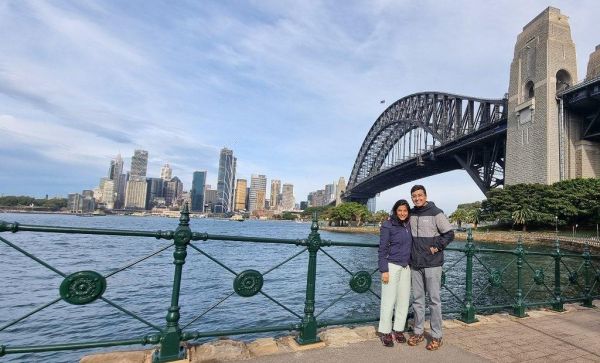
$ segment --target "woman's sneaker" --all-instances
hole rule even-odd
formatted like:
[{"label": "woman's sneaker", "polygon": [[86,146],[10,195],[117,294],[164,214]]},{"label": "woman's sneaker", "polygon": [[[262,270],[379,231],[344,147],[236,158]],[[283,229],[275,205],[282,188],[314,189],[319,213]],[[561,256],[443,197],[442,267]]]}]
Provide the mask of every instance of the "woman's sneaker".
[{"label": "woman's sneaker", "polygon": [[380,339],[383,345],[387,347],[393,347],[394,343],[393,342],[393,338],[391,333],[387,333],[389,334],[382,334],[380,335]]},{"label": "woman's sneaker", "polygon": [[404,332],[393,331],[392,334],[395,341],[402,344],[407,342],[407,341],[403,333]]}]

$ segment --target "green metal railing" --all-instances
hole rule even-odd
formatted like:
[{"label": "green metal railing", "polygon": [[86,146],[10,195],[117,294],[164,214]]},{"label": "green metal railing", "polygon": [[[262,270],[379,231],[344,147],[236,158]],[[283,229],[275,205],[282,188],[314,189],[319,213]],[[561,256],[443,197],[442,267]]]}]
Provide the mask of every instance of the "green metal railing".
[{"label": "green metal railing", "polygon": [[[282,331],[298,331],[298,344],[318,343],[317,329],[325,326],[373,322],[378,320],[377,316],[332,320],[318,319],[322,314],[352,292],[360,294],[368,293],[380,298],[371,286],[376,270],[353,271],[345,266],[329,252],[329,247],[364,248],[375,248],[379,246],[369,243],[336,242],[321,239],[318,230],[317,215],[314,215],[310,233],[306,239],[288,239],[230,236],[192,232],[189,226],[189,212],[186,204],[181,214],[176,231],[142,231],[25,225],[0,221],[0,232],[34,232],[137,237],[149,237],[173,241],[173,243],[105,275],[89,270],[79,271],[68,275],[1,236],[1,242],[62,277],[58,297],[1,326],[0,332],[61,301],[76,305],[84,305],[100,300],[157,332],[130,339],[31,346],[0,346],[0,355],[69,350],[141,344],[159,345],[154,356],[154,362],[167,362],[180,359],[185,355],[184,342],[211,337]],[[445,268],[442,277],[442,285],[459,308],[443,310],[445,314],[459,314],[462,321],[469,323],[476,322],[476,313],[497,310],[508,310],[518,317],[526,316],[526,307],[549,306],[560,312],[565,302],[580,302],[585,306],[591,307],[593,299],[600,297],[600,269],[597,262],[600,256],[591,254],[587,244],[582,254],[562,252],[558,240],[552,253],[526,251],[520,239],[515,250],[476,248],[469,230],[466,246],[460,248],[450,247],[445,250],[459,252],[464,255]],[[174,270],[170,302],[164,326],[158,326],[128,310],[114,301],[103,296],[108,287],[106,279],[156,255],[174,246],[173,258]],[[227,271],[234,276],[233,291],[182,326],[180,322],[180,297],[183,273],[188,251],[199,253]],[[235,294],[246,298],[260,294],[298,319],[287,324],[218,331],[187,331],[188,327]],[[253,269],[237,272],[193,242],[209,240],[292,245],[305,247],[298,252],[262,273]],[[296,312],[263,290],[264,276],[306,252],[308,256],[305,297],[303,314]],[[343,269],[349,276],[347,291],[340,295],[315,314],[315,292],[317,284],[317,257],[319,252]],[[505,254],[515,257],[501,269],[490,267],[484,256],[495,254]],[[462,277],[464,271],[464,291],[459,293],[445,282],[450,274]],[[546,268],[536,268],[531,264],[545,258],[551,260],[554,272],[552,283],[545,274]],[[550,299],[532,301],[529,297],[537,285]],[[481,300],[491,295],[504,296],[505,301],[496,304]],[[577,260],[577,267],[568,265]],[[474,274],[474,268],[479,270],[480,274]]]}]

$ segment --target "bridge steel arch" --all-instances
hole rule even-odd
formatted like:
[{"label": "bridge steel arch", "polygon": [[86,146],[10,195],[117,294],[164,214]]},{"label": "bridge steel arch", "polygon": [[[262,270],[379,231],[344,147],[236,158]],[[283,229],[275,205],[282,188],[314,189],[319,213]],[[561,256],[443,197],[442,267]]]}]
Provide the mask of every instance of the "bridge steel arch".
[{"label": "bridge steel arch", "polygon": [[378,193],[398,185],[421,178],[457,169],[465,169],[483,192],[503,184],[506,135],[507,99],[482,99],[438,92],[423,92],[410,95],[398,100],[391,105],[378,117],[365,138],[356,158],[343,199],[364,202]]}]

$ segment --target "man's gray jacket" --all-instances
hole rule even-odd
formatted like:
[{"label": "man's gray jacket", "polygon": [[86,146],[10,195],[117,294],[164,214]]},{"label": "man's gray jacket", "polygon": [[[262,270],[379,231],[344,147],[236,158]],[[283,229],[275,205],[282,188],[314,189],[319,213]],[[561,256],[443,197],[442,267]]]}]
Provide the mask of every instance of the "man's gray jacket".
[{"label": "man's gray jacket", "polygon": [[[411,267],[416,268],[422,268],[442,266],[444,261],[443,251],[446,247],[454,238],[454,233],[448,220],[441,209],[435,206],[434,202],[429,202],[424,206],[411,208],[410,221],[413,240],[411,255]],[[436,247],[439,251],[433,255],[429,247]]]}]

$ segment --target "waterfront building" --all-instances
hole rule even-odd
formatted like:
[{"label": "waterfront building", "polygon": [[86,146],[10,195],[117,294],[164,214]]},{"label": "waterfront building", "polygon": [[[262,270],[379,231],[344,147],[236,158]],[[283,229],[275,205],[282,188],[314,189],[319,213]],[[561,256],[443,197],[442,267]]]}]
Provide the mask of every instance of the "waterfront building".
[{"label": "waterfront building", "polygon": [[340,177],[337,184],[336,191],[336,195],[335,199],[336,203],[335,204],[336,206],[341,204],[342,202],[341,195],[345,192],[346,188],[346,183],[344,177]]},{"label": "waterfront building", "polygon": [[286,184],[283,184],[282,193],[282,200],[281,205],[283,210],[286,211],[290,211],[294,209],[295,205],[295,199],[293,193],[293,184],[288,183],[284,183]]},{"label": "waterfront building", "polygon": [[247,211],[247,206],[246,202],[247,200],[247,179],[237,179],[236,181],[235,196],[234,211]]},{"label": "waterfront building", "polygon": [[168,163],[165,163],[161,169],[161,171],[160,178],[166,181],[170,181],[172,178],[172,169]]},{"label": "waterfront building", "polygon": [[207,171],[195,171],[193,174],[192,188],[190,197],[191,199],[191,210],[194,212],[204,212],[204,208],[205,200],[204,202],[206,178],[207,176]]},{"label": "waterfront building", "polygon": [[108,179],[106,178],[102,178],[101,183],[101,192],[102,198],[99,202],[103,204],[106,209],[114,209],[115,204],[117,195],[117,192],[115,180]]},{"label": "waterfront building", "polygon": [[217,181],[217,192],[218,200],[215,209],[215,213],[225,213],[232,210],[233,194],[237,159],[233,155],[233,151],[224,147],[220,153],[218,178]]},{"label": "waterfront building", "polygon": [[250,191],[249,198],[249,211],[252,212],[256,210],[263,210],[265,202],[266,190],[267,180],[265,175],[259,175],[253,174],[251,177]]},{"label": "waterfront building", "polygon": [[164,193],[165,202],[168,207],[176,206],[177,202],[183,191],[183,184],[178,177],[174,177],[166,183],[165,194]]},{"label": "waterfront building", "polygon": [[147,190],[146,205],[146,209],[151,209],[154,207],[164,203],[163,199],[165,183],[163,179],[159,178],[147,178]]},{"label": "waterfront building", "polygon": [[308,207],[308,202],[306,201],[301,201],[299,207],[300,210],[306,210]]},{"label": "waterfront building", "polygon": [[275,210],[276,208],[277,210],[281,203],[280,195],[281,193],[281,181],[276,179],[271,180],[270,201],[270,208]]},{"label": "waterfront building", "polygon": [[86,190],[83,194],[75,193],[68,194],[67,204],[67,208],[70,213],[91,213],[95,210],[96,206],[94,198],[90,193],[85,193],[92,191]]},{"label": "waterfront building", "polygon": [[146,209],[147,191],[148,187],[146,179],[144,176],[137,176],[131,175],[129,180],[127,182],[127,187],[125,201],[125,209]]},{"label": "waterfront building", "polygon": [[214,189],[207,188],[205,191],[205,211],[208,212],[208,211],[213,212],[215,211],[215,205],[217,204],[218,196],[217,198],[218,191]]}]

